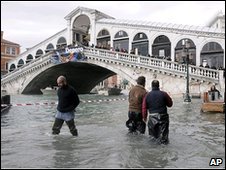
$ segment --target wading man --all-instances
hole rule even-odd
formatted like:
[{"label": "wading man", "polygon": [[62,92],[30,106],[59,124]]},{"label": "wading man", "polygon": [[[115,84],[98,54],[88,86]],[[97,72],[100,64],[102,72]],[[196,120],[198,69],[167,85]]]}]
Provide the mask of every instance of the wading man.
[{"label": "wading man", "polygon": [[77,136],[78,134],[74,121],[74,115],[75,109],[78,105],[80,102],[79,98],[74,88],[67,84],[66,78],[63,76],[59,76],[57,79],[57,83],[59,87],[58,92],[57,90],[58,100],[57,112],[55,116],[55,120],[54,124],[52,128],[52,134],[59,134],[60,132],[60,130],[64,122],[65,121],[70,130],[70,131],[73,136]]},{"label": "wading man", "polygon": [[140,76],[137,80],[137,85],[136,85],[130,90],[129,95],[129,105],[128,118],[129,118],[126,123],[126,125],[129,129],[129,131],[130,133],[138,131],[143,134],[145,133],[145,129],[146,125],[144,121],[143,123],[142,116],[142,102],[147,92],[146,93],[145,87],[145,83],[146,81],[144,76]]},{"label": "wading man", "polygon": [[152,83],[152,90],[148,93],[143,101],[142,108],[142,113],[144,121],[146,122],[147,118],[147,110],[149,114],[148,127],[149,135],[153,137],[158,141],[161,143],[166,144],[170,141],[168,140],[169,128],[169,116],[167,111],[167,107],[171,107],[173,104],[173,102],[170,96],[165,92],[160,90],[159,87],[159,81],[157,80],[153,80]]}]

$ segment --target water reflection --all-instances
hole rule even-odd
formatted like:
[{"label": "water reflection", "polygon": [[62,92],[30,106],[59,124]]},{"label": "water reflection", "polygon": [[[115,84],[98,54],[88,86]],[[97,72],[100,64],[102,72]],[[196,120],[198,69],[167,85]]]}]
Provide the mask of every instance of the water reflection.
[{"label": "water reflection", "polygon": [[126,142],[128,146],[126,147],[125,156],[130,159],[125,160],[126,164],[122,167],[131,168],[165,168],[168,162],[168,159],[164,156],[166,152],[165,147],[166,146],[157,144],[157,142],[148,137],[150,136],[139,134],[140,135],[128,134],[126,136]]},{"label": "water reflection", "polygon": [[76,154],[75,152],[77,148],[76,147],[76,138],[72,136],[64,135],[60,134],[62,135],[57,135],[53,136],[52,144],[53,148],[55,151],[53,158],[54,160],[54,168],[71,168],[75,166],[76,162],[78,162],[78,161],[74,155]]}]

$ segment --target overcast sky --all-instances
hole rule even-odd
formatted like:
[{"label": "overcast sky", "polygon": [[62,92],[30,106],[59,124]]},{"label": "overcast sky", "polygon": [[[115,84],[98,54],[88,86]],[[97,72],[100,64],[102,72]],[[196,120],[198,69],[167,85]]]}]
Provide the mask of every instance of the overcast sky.
[{"label": "overcast sky", "polygon": [[77,7],[81,6],[98,10],[117,19],[125,19],[146,21],[150,21],[179,24],[204,26],[221,10],[225,15],[225,1],[179,1],[181,2],[173,1],[104,1],[51,1],[1,1],[1,30],[4,31],[4,39],[20,44],[22,53],[27,48],[31,47],[46,39],[56,33],[66,28],[66,20],[63,18]]}]

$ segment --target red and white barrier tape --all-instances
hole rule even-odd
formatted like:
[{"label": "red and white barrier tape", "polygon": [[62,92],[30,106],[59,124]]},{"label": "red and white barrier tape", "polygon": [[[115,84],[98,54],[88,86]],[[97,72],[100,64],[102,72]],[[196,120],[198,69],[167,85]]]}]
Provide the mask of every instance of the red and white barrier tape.
[{"label": "red and white barrier tape", "polygon": [[[44,105],[56,105],[59,103],[57,102],[37,102],[33,103],[25,103],[13,104],[10,106],[26,106],[37,105],[41,105],[39,106]],[[123,100],[127,100],[127,98],[116,98],[114,99],[104,99],[100,100],[102,99],[98,100],[86,100],[88,101],[81,100],[81,103],[96,103],[105,102],[118,101]]]}]

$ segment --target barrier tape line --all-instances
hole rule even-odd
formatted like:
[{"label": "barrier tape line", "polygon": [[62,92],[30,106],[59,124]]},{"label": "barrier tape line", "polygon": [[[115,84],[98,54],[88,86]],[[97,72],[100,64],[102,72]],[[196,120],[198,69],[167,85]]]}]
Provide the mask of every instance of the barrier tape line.
[{"label": "barrier tape line", "polygon": [[[11,104],[11,106],[28,106],[37,105],[41,106],[44,105],[56,105],[59,103],[57,102],[36,102],[34,103],[25,103]],[[80,100],[81,103],[96,103],[105,102],[118,101],[123,100],[127,100],[127,98],[116,98],[114,99],[109,99],[91,100],[83,101],[85,100]]]}]

